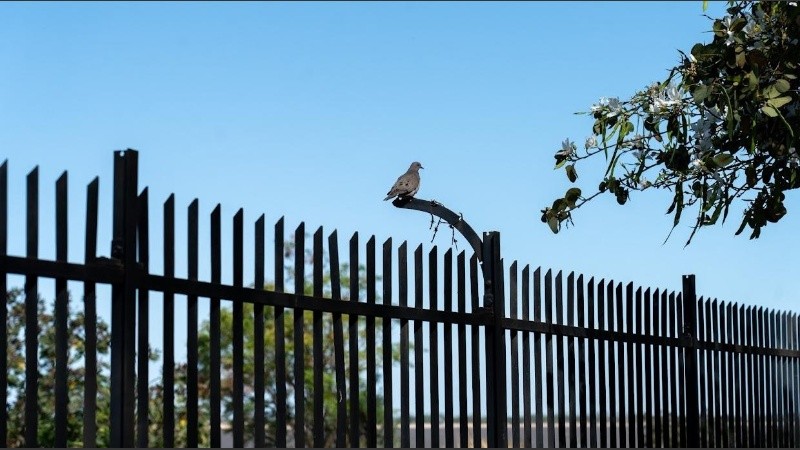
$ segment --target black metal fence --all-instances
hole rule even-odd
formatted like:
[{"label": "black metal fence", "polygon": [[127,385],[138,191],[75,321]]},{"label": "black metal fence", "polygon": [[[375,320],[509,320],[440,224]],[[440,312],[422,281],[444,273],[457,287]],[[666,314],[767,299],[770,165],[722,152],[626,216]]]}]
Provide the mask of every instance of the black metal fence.
[{"label": "black metal fence", "polygon": [[[471,256],[448,249],[441,258],[435,246],[427,252],[427,277],[422,245],[410,256],[406,242],[395,248],[390,238],[382,246],[378,262],[374,236],[365,242],[365,274],[359,272],[359,234],[348,240],[349,284],[343,287],[337,232],[328,235],[326,250],[321,227],[312,235],[311,295],[305,294],[305,226],[295,229],[293,249],[286,249],[283,218],[274,228],[274,289],[265,290],[265,216],[255,221],[253,287],[245,287],[243,210],[233,216],[232,284],[221,284],[221,215],[219,205],[210,216],[210,281],[198,280],[198,201],[188,205],[187,277],[175,275],[175,207],[172,195],[163,205],[163,275],[149,272],[148,190],[138,191],[137,151],[115,152],[112,257],[97,258],[98,180],[90,182],[87,193],[85,262],[67,262],[67,173],[56,181],[56,259],[38,257],[38,170],[27,175],[26,256],[8,256],[8,164],[0,166],[0,290],[6,292],[9,273],[25,276],[25,379],[23,396],[36,399],[40,374],[37,312],[40,279],[55,279],[54,319],[56,330],[54,416],[42,418],[38,402],[25,402],[24,428],[26,447],[37,447],[40,420],[54,421],[54,446],[67,447],[68,400],[67,365],[68,282],[83,282],[82,307],[85,317],[85,381],[81,414],[83,445],[93,448],[98,427],[110,427],[112,446],[148,447],[152,417],[148,394],[150,330],[163,326],[163,399],[159,427],[164,447],[174,446],[178,428],[186,433],[186,445],[197,446],[203,434],[215,448],[229,435],[233,446],[409,446],[570,447],[796,446],[800,443],[798,315],[695,297],[694,276],[684,276],[681,293],[523,267],[514,262],[505,271],[497,232],[484,233],[480,249]],[[111,285],[110,423],[97,423],[96,340],[98,285]],[[175,423],[175,317],[187,320],[186,423]],[[232,304],[232,374],[222,373],[220,303]],[[199,365],[198,302],[209,298],[209,365]],[[265,342],[265,329],[274,330],[274,348],[257,345],[245,356],[245,303],[252,304],[254,342]],[[163,324],[148,321],[152,292],[163,293]],[[293,293],[285,292],[285,252],[294,252]],[[0,307],[0,346],[7,347],[7,309]],[[0,412],[0,436],[8,438],[8,408]],[[175,311],[175,295],[186,296],[187,311]],[[333,350],[332,374],[323,363],[323,352]],[[0,396],[9,403],[7,379],[0,379]],[[199,369],[209,385],[200,399]],[[244,374],[244,358],[252,358],[254,373]],[[323,426],[330,414],[336,415],[333,431]],[[326,395],[334,397],[334,411],[325,410]],[[304,338],[308,324],[313,338],[310,350]],[[6,353],[0,360],[0,373],[8,372]],[[222,411],[223,403],[232,409],[230,424]],[[231,382],[231,395],[223,394],[222,381]],[[324,274],[323,254],[327,253],[329,273]],[[210,417],[206,427],[199,423],[203,413]],[[332,343],[322,328],[332,327]]]}]

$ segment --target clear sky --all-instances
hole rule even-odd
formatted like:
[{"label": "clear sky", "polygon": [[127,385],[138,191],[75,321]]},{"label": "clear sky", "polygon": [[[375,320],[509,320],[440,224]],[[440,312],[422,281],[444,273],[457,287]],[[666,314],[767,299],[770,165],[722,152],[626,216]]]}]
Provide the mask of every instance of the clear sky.
[{"label": "clear sky", "polygon": [[[10,168],[11,254],[24,254],[24,176],[38,163],[41,173],[41,257],[54,258],[53,200],[55,179],[66,169],[70,178],[70,260],[82,261],[85,186],[98,174],[102,180],[100,253],[108,255],[113,150],[131,147],[140,151],[140,186],[150,186],[152,228],[161,230],[161,204],[171,192],[176,195],[178,230],[185,230],[185,208],[195,196],[200,199],[202,255],[207,255],[208,213],[221,202],[227,244],[233,215],[240,206],[245,210],[247,250],[252,246],[252,223],[264,212],[269,225],[285,215],[288,232],[303,220],[311,233],[321,224],[327,232],[338,228],[341,246],[355,230],[365,239],[373,233],[380,245],[387,237],[431,248],[428,215],[397,209],[381,199],[398,176],[416,159],[423,164],[420,198],[434,198],[463,215],[476,231],[499,230],[505,260],[679,291],[682,274],[696,274],[699,295],[800,312],[795,258],[800,248],[795,232],[800,224],[796,192],[787,193],[789,214],[778,224],[769,224],[758,241],[734,236],[742,211],[733,211],[726,226],[703,230],[686,249],[691,215],[663,245],[673,218],[664,214],[672,198],[668,192],[633,193],[629,204],[620,208],[609,194],[579,210],[574,225],[555,236],[540,220],[540,210],[571,186],[562,170],[553,171],[553,154],[567,136],[580,144],[590,134],[591,120],[572,113],[588,109],[600,96],[625,96],[663,77],[693,43],[711,40],[700,0],[687,2],[365,3],[0,3],[0,160],[8,158]],[[588,192],[597,186],[601,174],[578,166],[578,185]],[[185,235],[179,235],[177,275],[185,277]],[[155,272],[160,272],[160,236],[154,236],[151,252]],[[435,237],[441,253],[449,247],[449,229]],[[230,251],[225,246],[223,279],[230,280]],[[708,15],[723,16],[724,3],[711,2]]]}]

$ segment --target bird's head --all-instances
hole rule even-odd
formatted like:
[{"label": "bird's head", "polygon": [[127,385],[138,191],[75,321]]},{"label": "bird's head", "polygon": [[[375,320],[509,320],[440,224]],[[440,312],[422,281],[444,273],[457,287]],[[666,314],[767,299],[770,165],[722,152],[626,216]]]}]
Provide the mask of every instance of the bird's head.
[{"label": "bird's head", "polygon": [[419,162],[416,161],[411,164],[410,169],[415,170],[424,169],[420,162]]}]

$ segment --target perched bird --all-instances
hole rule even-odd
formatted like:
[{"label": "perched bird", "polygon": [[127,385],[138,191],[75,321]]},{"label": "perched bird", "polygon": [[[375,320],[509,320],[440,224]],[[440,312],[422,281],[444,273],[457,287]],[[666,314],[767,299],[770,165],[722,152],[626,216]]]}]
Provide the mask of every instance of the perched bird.
[{"label": "perched bird", "polygon": [[420,181],[419,169],[423,168],[421,164],[415,161],[410,166],[408,170],[404,174],[399,177],[387,194],[387,196],[384,201],[397,197],[413,197],[419,189]]}]

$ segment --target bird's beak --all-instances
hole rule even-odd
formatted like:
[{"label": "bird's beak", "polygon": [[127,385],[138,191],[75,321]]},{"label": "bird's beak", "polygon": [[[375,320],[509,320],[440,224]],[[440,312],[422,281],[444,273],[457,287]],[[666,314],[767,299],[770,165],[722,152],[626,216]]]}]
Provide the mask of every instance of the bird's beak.
[{"label": "bird's beak", "polygon": [[420,165],[420,168],[423,169],[424,169],[424,167]]}]

